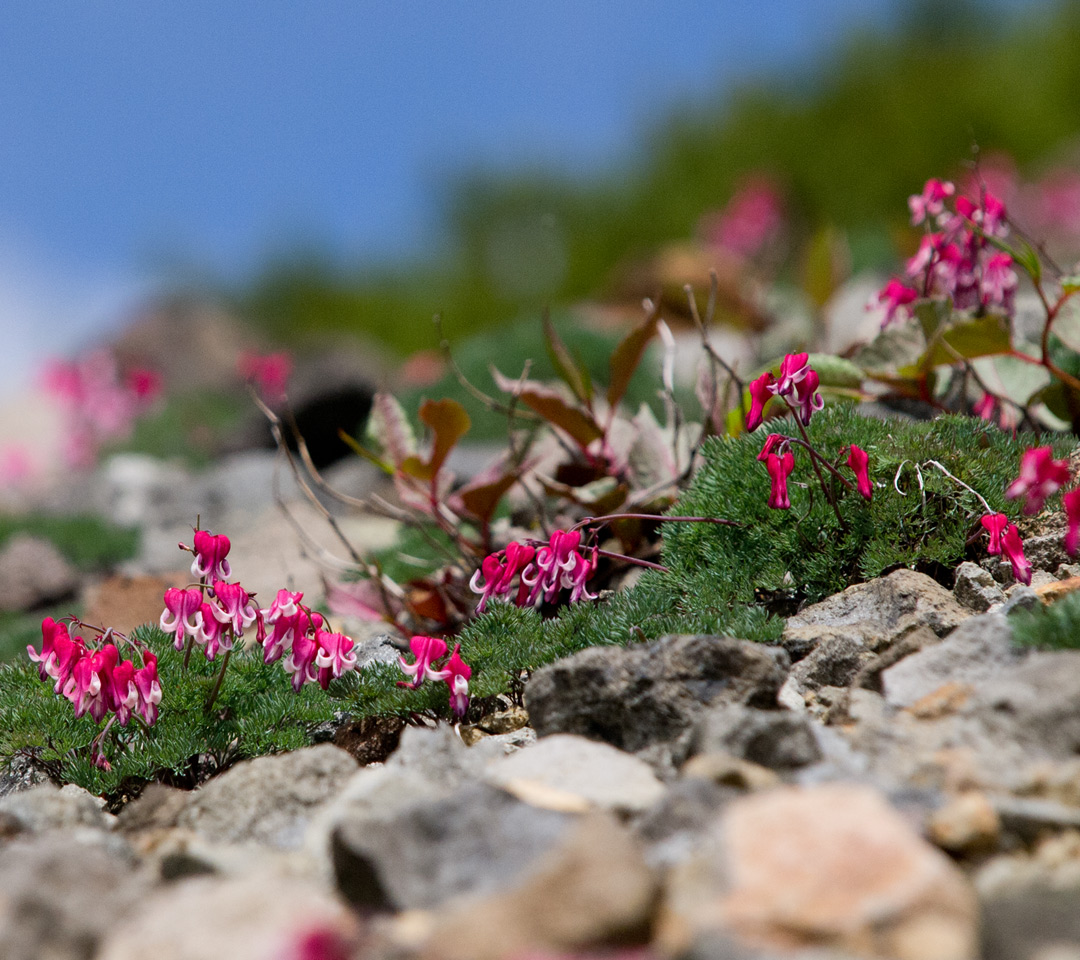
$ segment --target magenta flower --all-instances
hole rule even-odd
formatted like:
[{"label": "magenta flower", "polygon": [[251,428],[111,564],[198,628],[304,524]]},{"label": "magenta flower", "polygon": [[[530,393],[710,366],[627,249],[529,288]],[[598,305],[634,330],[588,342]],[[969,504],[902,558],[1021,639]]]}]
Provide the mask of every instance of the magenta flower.
[{"label": "magenta flower", "polygon": [[165,609],[158,621],[163,632],[175,634],[174,645],[177,650],[183,649],[186,636],[196,636],[202,628],[202,613],[203,599],[202,592],[195,588],[184,589],[170,588],[165,591],[164,597]]},{"label": "magenta flower", "polygon": [[795,384],[794,393],[795,407],[804,426],[809,424],[813,412],[822,410],[824,406],[824,400],[817,391],[819,384],[819,376],[815,370],[808,369],[804,378]]},{"label": "magenta flower", "polygon": [[846,462],[856,475],[857,487],[859,494],[869,501],[872,497],[872,483],[869,476],[868,467],[868,454],[856,445],[852,444],[849,449],[849,454]]},{"label": "magenta flower", "polygon": [[303,597],[303,592],[292,592],[282,587],[278,592],[270,607],[261,611],[267,623],[273,623],[280,617],[293,617],[299,609],[299,604]]},{"label": "magenta flower", "polygon": [[789,509],[791,505],[788,495],[787,486],[787,479],[794,466],[794,454],[789,450],[781,456],[774,454],[768,454],[765,463],[771,479],[771,489],[767,507],[774,509]]},{"label": "magenta flower", "polygon": [[989,514],[982,517],[980,522],[989,535],[989,541],[987,549],[988,554],[993,555],[1001,554],[1002,550],[1001,542],[1003,533],[1008,525],[1008,517],[1003,513]]},{"label": "magenta flower", "polygon": [[1045,501],[1069,481],[1069,469],[1066,460],[1054,461],[1052,447],[1044,446],[1027,450],[1022,454],[1019,477],[1006,489],[1005,495],[1006,499],[1015,499],[1021,496],[1025,497],[1024,511],[1025,515],[1034,515],[1042,509]]},{"label": "magenta flower", "polygon": [[114,645],[108,644],[100,650],[81,657],[75,665],[63,691],[63,694],[74,706],[77,719],[88,712],[98,723],[111,708],[113,700],[112,687],[112,671],[118,659],[118,651]]},{"label": "magenta flower", "polygon": [[228,537],[224,535],[214,535],[206,530],[197,530],[194,534],[194,557],[191,567],[192,575],[200,578],[226,580],[231,576],[231,567],[226,557],[232,547]]},{"label": "magenta flower", "polygon": [[245,629],[256,621],[258,611],[250,597],[240,584],[231,584],[215,579],[213,587],[215,603],[210,605],[214,616],[220,623],[230,626],[235,636],[242,637]]},{"label": "magenta flower", "polygon": [[399,664],[403,672],[408,676],[412,678],[411,682],[398,681],[398,685],[415,689],[419,687],[425,678],[436,680],[443,679],[431,668],[434,662],[446,654],[447,648],[446,642],[439,638],[422,636],[413,636],[410,641],[410,648],[416,660],[411,664],[407,663],[403,657],[399,657]]},{"label": "magenta flower", "polygon": [[134,681],[135,673],[134,664],[129,660],[125,660],[118,663],[113,669],[111,679],[111,702],[108,707],[115,712],[117,721],[122,726],[127,726],[138,703],[138,689]]},{"label": "magenta flower", "polygon": [[1007,253],[999,252],[991,256],[983,266],[982,277],[980,288],[982,304],[987,307],[999,306],[1008,314],[1013,313],[1016,289],[1018,284],[1017,274],[1012,268],[1013,260]]},{"label": "magenta flower", "polygon": [[222,622],[219,611],[210,603],[203,601],[200,610],[200,629],[194,636],[194,641],[204,648],[204,654],[208,660],[214,660],[219,650],[231,650],[233,646],[233,635],[229,628],[229,624]]},{"label": "magenta flower", "polygon": [[1075,557],[1080,546],[1080,487],[1063,495],[1062,503],[1067,520],[1068,526],[1064,541],[1065,548],[1070,557]]},{"label": "magenta flower", "polygon": [[534,561],[521,575],[521,583],[530,590],[525,600],[525,605],[534,605],[542,599],[549,603],[554,603],[560,590],[566,588],[572,590],[571,603],[581,598],[596,599],[584,587],[585,582],[595,570],[595,551],[591,562],[586,560],[578,551],[582,532],[578,530],[567,531],[555,530],[552,535],[548,545],[540,547],[536,552]]},{"label": "magenta flower", "polygon": [[919,293],[895,278],[890,280],[877,296],[877,303],[885,306],[886,310],[882,324],[882,328],[888,326],[896,317],[901,310],[909,314],[909,305],[918,299]]},{"label": "magenta flower", "polygon": [[452,654],[439,674],[441,679],[445,680],[450,689],[450,704],[453,715],[460,720],[466,716],[469,703],[469,688],[468,683],[472,673],[471,667],[460,658],[460,644],[456,644]]},{"label": "magenta flower", "polygon": [[315,663],[318,669],[318,681],[323,690],[327,689],[330,679],[338,679],[346,672],[355,668],[357,661],[357,654],[353,652],[354,640],[340,633],[333,633],[317,629],[314,636],[319,648],[315,658]]},{"label": "magenta flower", "polygon": [[477,614],[484,612],[488,599],[492,597],[504,596],[511,591],[513,578],[524,570],[532,560],[535,554],[534,547],[512,541],[504,550],[485,557],[480,568],[474,574],[470,581],[470,589],[482,595],[476,609]]},{"label": "magenta flower", "polygon": [[50,664],[55,664],[57,660],[56,639],[58,634],[68,639],[68,631],[66,623],[56,621],[50,617],[45,617],[42,622],[42,647],[40,652],[36,650],[32,644],[27,645],[28,656],[33,662],[38,663],[39,676],[42,681],[54,675],[50,670]]},{"label": "magenta flower", "polygon": [[924,276],[936,259],[939,251],[945,243],[944,233],[931,233],[923,236],[917,253],[906,262],[905,270],[908,277],[914,279]]},{"label": "magenta flower", "polygon": [[808,365],[808,354],[804,352],[796,354],[787,354],[781,363],[779,380],[770,386],[770,390],[775,394],[783,396],[791,396],[797,387],[812,371]]},{"label": "magenta flower", "polygon": [[783,441],[788,440],[785,436],[781,434],[772,433],[767,436],[764,444],[756,459],[760,462],[764,462],[769,454],[773,453],[775,447]]},{"label": "magenta flower", "polygon": [[944,211],[944,201],[955,193],[955,188],[953,183],[932,178],[927,181],[921,194],[909,196],[908,203],[912,216],[911,225],[919,225],[930,217],[936,217]]},{"label": "magenta flower", "polygon": [[292,684],[294,691],[299,692],[304,683],[317,679],[317,669],[315,665],[315,659],[319,652],[319,645],[313,636],[306,633],[294,636],[291,650],[284,662],[284,669],[293,675]]},{"label": "magenta flower", "polygon": [[1029,585],[1032,577],[1032,565],[1026,558],[1023,551],[1023,545],[1016,525],[1009,524],[1005,529],[1001,539],[1001,546],[1002,552],[1008,559],[1012,567],[1013,575],[1018,582]]},{"label": "magenta flower", "polygon": [[136,709],[148,725],[153,725],[156,721],[158,714],[158,705],[162,696],[162,692],[157,670],[157,656],[148,650],[143,650],[143,657],[144,667],[135,671],[134,680],[138,696]]},{"label": "magenta flower", "polygon": [[776,381],[771,371],[767,371],[747,385],[751,396],[751,407],[745,423],[747,432],[752,432],[762,423],[764,407],[769,400],[774,396],[775,392],[772,388],[776,385]]}]

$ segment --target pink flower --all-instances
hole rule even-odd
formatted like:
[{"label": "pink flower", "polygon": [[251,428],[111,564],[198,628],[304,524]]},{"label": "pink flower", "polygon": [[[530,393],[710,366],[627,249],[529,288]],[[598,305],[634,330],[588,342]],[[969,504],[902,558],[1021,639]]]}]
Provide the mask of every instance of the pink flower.
[{"label": "pink flower", "polygon": [[572,589],[571,602],[575,602],[579,599],[595,599],[595,595],[588,592],[583,585],[595,570],[596,558],[595,550],[591,562],[586,560],[578,551],[582,533],[578,530],[566,531],[556,530],[552,534],[548,545],[540,547],[536,552],[534,561],[521,575],[521,584],[529,591],[526,597],[524,588],[519,594],[519,605],[534,605],[543,600],[549,603],[554,603],[561,589]]},{"label": "pink flower", "polygon": [[789,450],[781,456],[774,454],[769,454],[766,459],[766,465],[771,481],[771,489],[767,507],[774,509],[789,509],[791,505],[788,495],[787,486],[787,479],[794,466],[794,457],[792,452]]},{"label": "pink flower", "polygon": [[280,617],[293,617],[299,609],[299,604],[303,597],[303,592],[292,592],[282,587],[269,607],[261,611],[267,623],[273,623]]},{"label": "pink flower", "polygon": [[[450,704],[453,715],[459,720],[464,718],[468,710],[469,698],[469,690],[468,683],[472,673],[471,667],[460,658],[460,644],[456,644],[452,654],[442,669],[437,672],[438,678],[446,681],[450,689]],[[433,678],[437,673],[432,673]]]},{"label": "pink flower", "polygon": [[227,580],[231,575],[231,567],[226,557],[231,548],[230,539],[224,535],[214,535],[206,530],[197,530],[194,534],[194,557],[191,567],[192,576],[201,578]]},{"label": "pink flower", "polygon": [[804,378],[795,384],[794,393],[795,405],[799,416],[804,426],[809,424],[813,412],[822,410],[824,406],[824,400],[817,391],[819,383],[819,377],[815,370],[808,369]]},{"label": "pink flower", "polygon": [[474,574],[470,581],[470,589],[482,595],[476,609],[477,614],[484,612],[488,599],[492,597],[504,596],[511,591],[513,578],[524,570],[532,560],[535,554],[534,547],[512,541],[504,550],[485,557],[480,568]]},{"label": "pink flower", "polygon": [[1024,512],[1027,515],[1034,515],[1041,510],[1046,499],[1054,494],[1069,481],[1069,469],[1066,461],[1054,461],[1052,447],[1045,446],[1026,450],[1022,455],[1019,477],[1007,489],[1004,496],[1008,499],[1014,499],[1025,496]]},{"label": "pink flower", "polygon": [[357,653],[351,653],[354,643],[352,639],[340,633],[333,633],[321,630],[315,630],[315,639],[319,648],[315,658],[315,663],[318,668],[318,681],[323,690],[327,689],[330,679],[338,679],[346,672],[355,668],[357,660]]},{"label": "pink flower", "polygon": [[292,371],[292,360],[288,353],[281,352],[262,355],[246,350],[239,357],[237,363],[237,371],[241,378],[255,385],[262,397],[270,403],[280,402],[285,397],[289,377]]},{"label": "pink flower", "polygon": [[257,609],[248,594],[240,584],[231,584],[216,579],[213,585],[214,603],[210,605],[214,616],[221,624],[230,626],[235,636],[241,637],[245,629],[256,621]]},{"label": "pink flower", "polygon": [[147,725],[153,725],[157,719],[158,711],[158,704],[163,696],[157,671],[157,656],[148,650],[143,650],[143,657],[144,667],[135,671],[134,680],[138,695],[136,709],[140,714]]},{"label": "pink flower", "polygon": [[129,660],[124,660],[117,664],[112,672],[111,683],[111,702],[109,706],[116,714],[117,722],[122,726],[127,726],[138,702],[138,690],[134,681],[135,671],[134,664]]},{"label": "pink flower", "polygon": [[745,425],[747,432],[752,432],[762,423],[764,407],[769,400],[774,396],[775,392],[772,388],[776,385],[776,381],[771,371],[767,371],[747,385],[751,396],[751,407],[746,419]]},{"label": "pink flower", "polygon": [[786,441],[788,438],[781,434],[771,433],[767,437],[763,446],[756,458],[759,462],[764,462],[769,454],[773,453],[774,450],[781,441]]},{"label": "pink flower", "polygon": [[56,647],[56,639],[58,634],[68,640],[68,631],[66,623],[56,621],[50,617],[45,617],[42,622],[42,647],[40,652],[31,644],[27,646],[28,655],[32,662],[38,663],[39,676],[42,681],[53,675],[50,671],[50,663],[55,663],[57,658]]},{"label": "pink flower", "polygon": [[1013,312],[1016,289],[1018,284],[1018,278],[1012,267],[1013,259],[1007,254],[999,252],[991,256],[983,266],[981,285],[981,296],[983,304],[988,307],[999,306],[1009,315]]},{"label": "pink flower", "polygon": [[1014,578],[1021,583],[1030,585],[1032,574],[1032,565],[1023,554],[1023,545],[1016,525],[1009,524],[1005,529],[1001,539],[1001,546],[1002,552],[1008,559],[1012,567]]},{"label": "pink flower", "polygon": [[203,627],[201,610],[203,603],[203,598],[200,590],[193,588],[185,589],[171,588],[166,590],[164,596],[165,609],[160,618],[159,623],[163,632],[175,634],[174,646],[178,650],[183,649],[186,636],[196,636]]},{"label": "pink flower", "polygon": [[413,636],[410,641],[410,648],[416,660],[411,664],[407,663],[403,657],[399,657],[399,664],[403,672],[408,676],[414,679],[410,682],[399,681],[397,685],[417,689],[425,678],[436,680],[443,679],[432,668],[432,663],[445,655],[447,651],[447,645],[442,639],[423,636]]},{"label": "pink flower", "polygon": [[1002,551],[1001,541],[1003,533],[1008,525],[1008,517],[1003,513],[989,514],[982,517],[980,522],[989,535],[989,543],[987,549],[989,555],[999,555]]},{"label": "pink flower", "polygon": [[991,394],[987,392],[973,405],[973,413],[977,416],[985,420],[989,421],[993,420],[996,407],[996,398]]},{"label": "pink flower", "polygon": [[112,688],[112,671],[118,659],[118,652],[114,644],[108,644],[100,650],[82,657],[75,665],[63,691],[63,695],[74,705],[76,718],[81,717],[88,711],[95,721],[99,722],[111,707],[113,699]]},{"label": "pink flower", "polygon": [[932,265],[936,258],[938,252],[944,244],[944,233],[931,233],[923,236],[917,253],[907,261],[905,269],[908,277],[915,279],[923,276]]},{"label": "pink flower", "polygon": [[939,258],[934,268],[934,274],[936,285],[945,296],[951,297],[956,308],[962,310],[977,306],[979,302],[979,288],[975,271],[975,262],[967,253],[954,243],[949,243],[941,249]]},{"label": "pink flower", "polygon": [[849,449],[847,464],[855,474],[857,482],[857,487],[859,494],[869,501],[872,497],[872,485],[868,470],[868,454],[856,445],[852,444]]},{"label": "pink flower", "polygon": [[1064,540],[1065,548],[1070,557],[1075,557],[1080,545],[1080,487],[1063,495],[1062,503],[1067,520],[1068,528]]},{"label": "pink flower", "polygon": [[756,176],[744,184],[732,198],[719,216],[712,215],[704,227],[707,241],[724,248],[742,258],[754,256],[783,223],[783,206],[779,192],[774,184],[766,177]]},{"label": "pink flower", "polygon": [[912,225],[919,225],[929,217],[939,215],[944,211],[944,200],[953,195],[955,191],[953,183],[932,178],[926,182],[922,194],[910,196],[908,202],[912,217],[911,221]]},{"label": "pink flower", "polygon": [[803,352],[796,354],[786,354],[781,363],[779,380],[770,386],[770,391],[777,395],[790,396],[796,390],[798,385],[812,372],[808,365],[808,353]]},{"label": "pink flower", "polygon": [[228,628],[228,624],[221,621],[219,611],[210,603],[203,601],[200,610],[200,629],[194,636],[194,641],[204,648],[204,654],[208,660],[214,660],[219,649],[229,651],[233,646],[233,635]]},{"label": "pink flower", "polygon": [[292,684],[295,691],[299,692],[304,683],[317,679],[317,669],[315,665],[315,659],[319,652],[319,645],[315,638],[305,633],[294,636],[291,650],[284,662],[284,669],[293,675]]},{"label": "pink flower", "polygon": [[885,317],[882,322],[882,328],[888,326],[895,318],[899,311],[909,312],[909,305],[918,299],[919,293],[895,278],[890,280],[877,296],[877,303],[886,307]]}]

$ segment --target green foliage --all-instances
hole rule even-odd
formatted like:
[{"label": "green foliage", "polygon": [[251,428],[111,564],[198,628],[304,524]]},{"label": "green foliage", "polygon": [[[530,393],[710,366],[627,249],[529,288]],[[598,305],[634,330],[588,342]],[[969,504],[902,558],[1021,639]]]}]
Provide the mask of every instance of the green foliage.
[{"label": "green foliage", "polygon": [[1075,592],[1047,606],[1038,605],[1034,610],[1018,610],[1010,616],[1015,644],[1021,647],[1052,650],[1080,649],[1080,593]]},{"label": "green foliage", "polygon": [[32,514],[16,515],[0,514],[0,547],[18,532],[49,540],[74,565],[83,571],[97,571],[111,568],[135,555],[138,547],[138,530],[131,528],[121,528],[93,515],[66,515]]},{"label": "green foliage", "polygon": [[[952,567],[966,556],[966,539],[978,530],[977,520],[986,512],[975,497],[926,462],[934,459],[984,497],[994,510],[1018,516],[1018,503],[1004,501],[1003,489],[1017,475],[1021,451],[1037,442],[1030,436],[1016,439],[976,418],[945,416],[929,422],[883,421],[861,417],[845,404],[833,404],[812,420],[810,438],[823,454],[839,457],[852,442],[868,452],[871,476],[878,485],[871,503],[837,485],[847,529],[843,532],[816,483],[806,452],[796,448],[796,467],[789,480],[791,511],[768,510],[769,479],[763,464],[756,461],[766,430],[734,439],[714,439],[704,448],[705,462],[673,512],[688,515],[721,516],[741,522],[741,528],[682,523],[665,526],[665,560],[690,594],[706,588],[710,581],[722,580],[737,601],[752,602],[755,589],[776,590],[791,588],[812,601],[900,566]],[[1072,439],[1050,439],[1059,456],[1073,448]],[[775,430],[794,432],[790,420],[771,423]],[[846,465],[838,466],[842,473],[852,476]],[[895,478],[902,495],[892,488]]]}]

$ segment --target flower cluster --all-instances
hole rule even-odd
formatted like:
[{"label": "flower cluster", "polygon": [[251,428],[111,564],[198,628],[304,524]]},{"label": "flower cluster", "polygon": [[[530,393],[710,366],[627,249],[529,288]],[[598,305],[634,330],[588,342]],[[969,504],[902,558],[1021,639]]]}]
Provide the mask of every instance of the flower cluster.
[{"label": "flower cluster", "polygon": [[763,422],[765,405],[774,397],[782,397],[788,405],[799,417],[803,425],[808,425],[813,412],[823,410],[824,402],[818,391],[820,377],[808,364],[808,353],[787,354],[782,361],[779,379],[768,370],[748,385],[751,396],[751,407],[746,422],[746,430],[752,432]]},{"label": "flower cluster", "polygon": [[324,630],[324,617],[301,604],[303,593],[280,589],[271,607],[258,611],[258,641],[263,647],[264,662],[271,663],[284,656],[283,666],[291,674],[294,690],[299,691],[306,681],[315,681],[325,690],[331,681],[356,668],[357,656],[353,650],[355,641],[341,633]]},{"label": "flower cluster", "polygon": [[913,226],[924,225],[926,230],[917,253],[906,263],[905,280],[892,279],[878,294],[875,305],[885,306],[884,327],[901,313],[909,313],[913,302],[921,298],[949,299],[956,310],[995,309],[1012,315],[1018,281],[1011,256],[996,249],[991,241],[1008,234],[1005,204],[984,185],[979,189],[977,197],[956,196],[951,209],[946,204],[957,194],[953,183],[932,179],[927,181],[922,193],[909,198]]},{"label": "flower cluster", "polygon": [[470,581],[471,590],[482,595],[475,612],[482,613],[491,597],[506,597],[513,592],[513,581],[516,576],[519,581],[514,601],[519,606],[534,606],[542,602],[554,603],[562,589],[571,590],[570,603],[583,599],[594,600],[596,596],[588,591],[585,585],[596,569],[597,553],[595,547],[588,560],[579,549],[582,535],[580,530],[555,530],[547,544],[537,546],[513,542],[503,550],[485,557]]},{"label": "flower cluster", "polygon": [[28,644],[28,655],[37,665],[42,681],[54,680],[53,690],[72,702],[76,718],[88,713],[98,723],[110,712],[121,726],[126,726],[137,712],[149,726],[156,721],[162,693],[157,672],[157,658],[150,650],[141,649],[142,666],[137,668],[133,660],[121,660],[119,649],[113,639],[135,643],[112,631],[103,631],[97,641],[98,645],[79,636],[71,636],[66,622],[46,617],[42,623],[42,646],[40,651]]},{"label": "flower cluster", "polygon": [[[1054,495],[1070,482],[1069,464],[1064,460],[1054,460],[1051,446],[1026,449],[1022,455],[1019,476],[1004,492],[1007,499],[1023,498],[1023,513],[1030,516],[1041,511],[1047,499]],[[1019,531],[1003,513],[989,513],[979,520],[989,537],[988,554],[1003,555],[1010,561],[1016,581],[1030,585],[1033,566],[1025,557]],[[1075,557],[1080,549],[1080,486],[1063,494],[1062,504],[1067,520],[1067,529],[1064,539],[1064,546],[1070,557]]]},{"label": "flower cluster", "polygon": [[160,378],[150,370],[136,369],[122,377],[113,354],[105,350],[96,350],[74,361],[53,361],[45,369],[43,379],[44,388],[62,407],[66,422],[63,456],[71,467],[87,467],[92,466],[102,445],[128,436],[137,417],[144,413],[161,391]]},{"label": "flower cluster", "polygon": [[463,719],[467,713],[469,701],[469,690],[468,683],[472,673],[471,667],[460,658],[460,644],[456,644],[452,653],[440,668],[434,662],[446,655],[448,648],[444,640],[435,637],[415,636],[410,639],[410,648],[415,659],[410,665],[403,657],[399,657],[399,665],[410,681],[398,681],[399,686],[416,689],[427,679],[437,682],[445,681],[449,687],[451,712],[458,719]]},{"label": "flower cluster", "polygon": [[[825,403],[818,392],[819,376],[808,364],[808,353],[786,354],[781,364],[779,378],[767,371],[748,385],[752,403],[746,422],[746,430],[753,432],[763,423],[765,406],[774,397],[781,397],[803,428],[808,425],[813,413],[822,409]],[[772,509],[791,509],[786,482],[795,464],[793,445],[800,445],[808,451],[820,476],[819,467],[823,466],[837,477],[841,483],[850,488],[850,482],[810,444],[804,429],[802,440],[776,433],[769,433],[757,459],[764,463],[770,477],[771,485],[768,507]],[[857,492],[868,501],[872,498],[872,483],[869,476],[869,456],[860,448],[852,444],[848,449],[847,465],[855,475]],[[826,498],[833,502],[829,492],[825,489]]]}]

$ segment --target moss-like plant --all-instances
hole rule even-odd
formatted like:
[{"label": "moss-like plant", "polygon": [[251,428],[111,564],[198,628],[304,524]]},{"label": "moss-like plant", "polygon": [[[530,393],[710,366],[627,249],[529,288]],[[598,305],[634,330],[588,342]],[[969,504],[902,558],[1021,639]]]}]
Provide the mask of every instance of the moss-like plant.
[{"label": "moss-like plant", "polygon": [[1034,610],[1018,610],[1010,618],[1013,628],[1013,638],[1018,647],[1055,650],[1080,649],[1080,593],[1073,593],[1049,606],[1038,605]]}]

